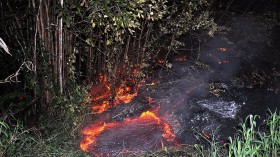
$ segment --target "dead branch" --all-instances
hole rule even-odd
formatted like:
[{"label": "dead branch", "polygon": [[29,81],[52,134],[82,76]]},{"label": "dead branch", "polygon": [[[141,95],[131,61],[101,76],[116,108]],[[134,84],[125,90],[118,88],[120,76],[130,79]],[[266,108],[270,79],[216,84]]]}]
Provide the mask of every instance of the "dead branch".
[{"label": "dead branch", "polygon": [[35,68],[34,64],[30,61],[24,61],[16,72],[10,75],[3,80],[0,80],[0,83],[9,83],[22,82],[18,80],[18,76],[20,75],[20,71],[22,71],[24,67],[27,68],[27,71],[31,71],[35,72],[36,71]]}]

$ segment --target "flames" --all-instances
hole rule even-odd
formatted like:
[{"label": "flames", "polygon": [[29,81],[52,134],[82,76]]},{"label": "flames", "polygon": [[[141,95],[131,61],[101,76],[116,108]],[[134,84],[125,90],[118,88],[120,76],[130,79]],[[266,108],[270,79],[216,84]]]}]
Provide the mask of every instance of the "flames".
[{"label": "flames", "polygon": [[[163,148],[167,145],[177,145],[176,137],[170,125],[162,120],[162,117],[157,114],[160,107],[154,107],[153,109],[143,112],[140,116],[125,118],[122,122],[117,122],[108,120],[98,120],[98,122],[91,124],[82,129],[81,133],[82,135],[82,139],[80,143],[80,147],[83,151],[88,152],[97,156],[115,156],[118,154],[112,154],[118,152],[137,152],[141,147],[145,146],[145,152],[148,148],[153,150]],[[119,84],[115,91],[114,102],[108,100],[113,97],[112,96],[113,89],[110,89],[109,82],[105,76],[100,75],[99,79],[101,83],[92,87],[91,91],[91,99],[86,102],[92,101],[91,109],[96,113],[100,115],[105,111],[112,107],[120,104],[121,103],[128,104],[138,95],[137,92],[140,85],[136,87],[128,84],[136,84],[133,79],[129,82],[125,81]],[[154,105],[154,100],[150,97],[146,97],[147,101],[150,106]]]},{"label": "flames", "polygon": [[[92,105],[91,109],[95,112],[100,114],[112,107],[117,105],[121,103],[126,103],[124,104],[130,103],[132,99],[136,96],[137,96],[137,91],[140,86],[140,85],[134,89],[131,85],[130,87],[129,84],[132,84],[136,81],[132,80],[128,81],[124,81],[118,85],[118,86],[115,91],[115,92],[110,88],[109,83],[109,82],[106,77],[101,74],[100,73],[99,79],[100,83],[96,85],[91,88],[91,99],[86,101],[87,102],[92,101]],[[114,100],[110,102],[109,100],[112,96],[112,93],[115,93],[115,95]],[[132,71],[135,72],[135,70]]]}]

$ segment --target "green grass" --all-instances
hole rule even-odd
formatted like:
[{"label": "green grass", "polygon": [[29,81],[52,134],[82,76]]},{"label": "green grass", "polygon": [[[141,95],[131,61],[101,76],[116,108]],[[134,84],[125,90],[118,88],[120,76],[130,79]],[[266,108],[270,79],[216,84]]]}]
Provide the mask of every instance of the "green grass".
[{"label": "green grass", "polygon": [[64,96],[56,97],[52,99],[52,104],[55,109],[50,115],[41,115],[40,119],[36,121],[36,125],[32,127],[28,127],[28,122],[22,118],[9,117],[4,120],[0,121],[0,157],[83,157],[87,155],[84,152],[80,150],[79,146],[80,138],[80,129],[82,124],[85,120],[87,115],[85,114],[87,110],[85,105],[79,105],[85,99],[87,91],[79,87],[74,90],[69,97]]},{"label": "green grass", "polygon": [[245,156],[256,157],[275,157],[280,156],[280,114],[276,112],[272,113],[271,112],[271,116],[266,120],[266,131],[258,131],[258,130],[256,126],[256,118],[259,116],[251,116],[247,117],[246,121],[241,126],[241,128],[240,133],[233,138],[229,138],[230,142],[229,145],[229,149],[228,156],[231,157],[241,157]]},{"label": "green grass", "polygon": [[26,129],[18,120],[15,125],[9,125],[4,122],[0,122],[0,157],[32,157],[30,156],[39,157],[82,157],[87,155],[79,149],[79,130],[77,130],[73,127],[69,127],[70,124],[66,124],[68,123],[62,119],[54,121],[50,120],[48,128],[46,128],[46,124],[44,124],[44,127],[34,127]]},{"label": "green grass", "polygon": [[[222,157],[226,156],[231,157],[280,157],[280,112],[275,111],[274,113],[270,112],[270,116],[264,121],[264,124],[261,124],[262,128],[261,131],[257,126],[256,121],[259,116],[250,115],[245,119],[244,123],[240,124],[241,128],[238,131],[234,137],[229,137],[229,144],[227,142],[228,148],[223,147],[218,143],[214,141],[207,141],[210,143],[210,147],[206,150],[201,146],[196,148],[199,155],[197,156],[210,157]],[[215,139],[214,134],[213,135],[213,139]]]}]

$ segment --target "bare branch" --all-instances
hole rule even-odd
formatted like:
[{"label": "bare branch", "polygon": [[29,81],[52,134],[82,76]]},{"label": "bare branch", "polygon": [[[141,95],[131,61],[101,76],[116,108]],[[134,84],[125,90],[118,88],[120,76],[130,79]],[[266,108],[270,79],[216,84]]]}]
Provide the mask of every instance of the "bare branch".
[{"label": "bare branch", "polygon": [[34,71],[35,73],[35,68],[34,64],[30,61],[26,61],[25,63],[24,61],[16,72],[10,75],[3,80],[0,80],[0,83],[10,83],[21,82],[18,79],[19,74],[20,76],[20,71],[23,70],[24,67],[27,68],[28,71]]}]

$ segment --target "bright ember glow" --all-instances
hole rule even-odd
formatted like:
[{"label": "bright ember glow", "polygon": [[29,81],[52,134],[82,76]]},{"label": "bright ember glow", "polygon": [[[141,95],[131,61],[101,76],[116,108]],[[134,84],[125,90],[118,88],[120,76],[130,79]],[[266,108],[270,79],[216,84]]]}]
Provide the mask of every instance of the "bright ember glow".
[{"label": "bright ember glow", "polygon": [[114,156],[114,153],[125,152],[137,152],[138,149],[141,149],[141,146],[145,146],[145,149],[158,149],[163,148],[165,144],[170,145],[177,145],[176,136],[173,131],[170,125],[169,125],[160,119],[157,114],[151,111],[146,111],[141,114],[140,117],[133,119],[127,118],[122,122],[114,122],[101,125],[92,125],[82,130],[83,139],[80,144],[80,148],[85,151],[92,153],[97,156]]},{"label": "bright ember glow", "polygon": [[218,50],[222,52],[226,52],[228,50],[225,48],[218,48]]},{"label": "bright ember glow", "polygon": [[[127,81],[122,82],[116,89],[115,92],[115,98],[112,104],[109,100],[109,99],[112,95],[112,91],[109,85],[109,83],[106,77],[100,74],[100,76],[99,80],[101,83],[96,85],[91,88],[91,96],[92,98],[86,102],[93,101],[91,109],[95,112],[100,114],[112,107],[117,105],[121,103],[126,103],[124,104],[130,103],[132,99],[136,96],[137,96],[137,89],[141,86],[139,85],[138,87],[134,88],[131,87],[126,85]],[[134,84],[134,80],[130,80],[132,81],[128,83],[130,83]],[[133,70],[134,73],[137,70]]]}]

